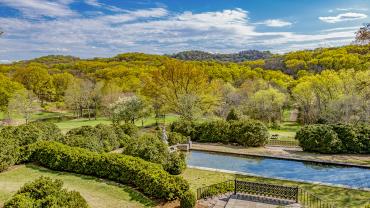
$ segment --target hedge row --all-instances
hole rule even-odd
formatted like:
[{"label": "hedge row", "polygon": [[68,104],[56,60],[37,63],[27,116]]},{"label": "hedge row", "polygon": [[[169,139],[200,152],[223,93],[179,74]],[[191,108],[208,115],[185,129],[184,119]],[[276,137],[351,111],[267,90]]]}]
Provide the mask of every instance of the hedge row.
[{"label": "hedge row", "polygon": [[182,178],[178,176],[174,176],[169,174],[159,165],[145,161],[139,158],[125,155],[104,153],[103,154],[76,147],[71,147],[55,142],[41,142],[33,144],[32,152],[29,161],[38,163],[53,170],[65,171],[88,175],[90,175],[108,179],[118,182],[135,186],[139,188],[146,195],[162,199],[171,200],[178,198],[182,198],[189,189],[188,183]]},{"label": "hedge row", "polygon": [[316,152],[321,153],[370,153],[370,125],[359,125],[337,124],[316,124],[314,125],[308,125],[303,127],[297,132],[296,137],[304,151]]},{"label": "hedge row", "polygon": [[180,121],[172,123],[170,127],[172,132],[182,133],[182,135],[190,137],[192,141],[206,142],[217,143],[236,143],[245,146],[249,146],[254,147],[261,146],[265,145],[268,141],[269,134],[266,126],[262,122],[250,120],[239,120],[241,121],[232,120],[228,122],[223,120],[214,121],[199,123],[193,123],[185,121]]}]

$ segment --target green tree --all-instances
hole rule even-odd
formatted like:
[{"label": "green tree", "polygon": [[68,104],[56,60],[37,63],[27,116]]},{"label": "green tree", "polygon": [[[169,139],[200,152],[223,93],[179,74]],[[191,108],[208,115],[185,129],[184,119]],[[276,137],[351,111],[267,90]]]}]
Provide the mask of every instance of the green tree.
[{"label": "green tree", "polygon": [[33,93],[32,91],[26,90],[21,90],[14,94],[14,95],[10,100],[8,106],[8,111],[17,114],[21,114],[25,120],[26,124],[30,121],[32,114],[33,114],[41,109],[37,98]]},{"label": "green tree", "polygon": [[4,111],[3,112],[7,111],[9,102],[11,98],[14,94],[15,93],[20,90],[24,87],[20,84],[11,80],[11,79],[0,73],[0,111]]},{"label": "green tree", "polygon": [[111,112],[111,118],[113,122],[114,123],[118,123],[118,124],[122,121],[128,122],[135,123],[135,120],[142,118],[148,115],[146,110],[147,106],[145,102],[140,98],[134,95],[131,96],[127,96],[121,97],[114,103],[110,106]]}]

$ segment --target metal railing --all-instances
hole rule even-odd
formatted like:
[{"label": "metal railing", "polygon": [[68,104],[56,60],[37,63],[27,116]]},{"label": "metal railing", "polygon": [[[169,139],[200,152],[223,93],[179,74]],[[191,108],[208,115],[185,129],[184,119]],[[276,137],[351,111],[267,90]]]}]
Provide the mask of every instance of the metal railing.
[{"label": "metal railing", "polygon": [[299,188],[298,203],[305,208],[336,208],[338,207],[333,204],[334,203],[326,202],[317,196],[301,188]]},{"label": "metal railing", "polygon": [[270,138],[267,144],[269,146],[276,146],[293,147],[299,147],[299,142],[295,140],[287,141],[289,140],[272,140]]},{"label": "metal railing", "polygon": [[197,189],[197,200],[204,198],[208,198],[228,193],[231,195],[234,194],[242,194],[258,196],[268,197],[287,200],[298,203],[305,208],[337,208],[334,204],[325,201],[311,193],[297,186],[287,186],[247,181],[235,179],[236,180],[230,180]]}]

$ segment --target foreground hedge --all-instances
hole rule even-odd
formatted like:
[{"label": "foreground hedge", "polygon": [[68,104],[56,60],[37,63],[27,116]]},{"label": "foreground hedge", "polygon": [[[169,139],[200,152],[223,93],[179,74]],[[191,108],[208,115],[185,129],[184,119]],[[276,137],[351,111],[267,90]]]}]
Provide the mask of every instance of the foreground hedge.
[{"label": "foreground hedge", "polygon": [[34,144],[32,148],[32,154],[28,160],[35,162],[54,170],[65,171],[88,175],[90,175],[108,179],[125,184],[129,184],[137,187],[145,194],[153,197],[167,200],[171,200],[182,197],[189,189],[188,183],[182,178],[178,176],[173,176],[169,174],[159,165],[142,160],[142,159],[126,155],[105,153],[101,154],[84,149],[75,147],[71,147],[55,142],[40,142]]},{"label": "foreground hedge", "polygon": [[316,124],[314,125],[308,125],[303,127],[297,132],[296,137],[304,151],[316,152],[321,153],[370,153],[370,129],[369,125],[362,125],[334,124]]},{"label": "foreground hedge", "polygon": [[232,120],[229,122],[221,120],[214,121],[199,123],[193,123],[185,121],[180,121],[172,123],[170,128],[172,132],[182,133],[182,135],[190,137],[192,141],[219,143],[219,142],[227,144],[228,143],[236,143],[245,146],[249,146],[253,147],[262,146],[266,144],[268,140],[269,135],[267,127],[262,123],[258,121],[248,120],[239,120],[241,121]]},{"label": "foreground hedge", "polygon": [[64,183],[60,180],[53,180],[47,177],[40,177],[34,181],[26,184],[9,200],[5,203],[4,208],[38,208],[51,207],[66,208],[87,208],[89,207],[85,199],[81,196],[79,192],[73,191],[68,191],[62,188]]}]

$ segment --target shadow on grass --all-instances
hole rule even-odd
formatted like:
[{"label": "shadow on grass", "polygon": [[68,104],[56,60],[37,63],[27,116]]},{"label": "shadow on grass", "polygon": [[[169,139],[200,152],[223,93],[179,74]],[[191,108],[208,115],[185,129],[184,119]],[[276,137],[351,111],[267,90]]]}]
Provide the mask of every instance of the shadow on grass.
[{"label": "shadow on grass", "polygon": [[34,164],[30,163],[32,164],[26,164],[26,167],[35,170],[46,173],[50,173],[59,176],[61,176],[66,175],[64,176],[70,175],[74,176],[86,181],[95,181],[100,183],[104,183],[108,185],[115,186],[120,188],[124,191],[128,193],[130,197],[130,201],[135,201],[140,203],[144,205],[144,206],[151,207],[155,206],[159,203],[147,197],[143,194],[137,190],[131,187],[112,181],[104,179],[97,178],[97,177],[78,174],[74,173],[58,171],[51,170],[41,166],[36,165],[38,164]]}]

